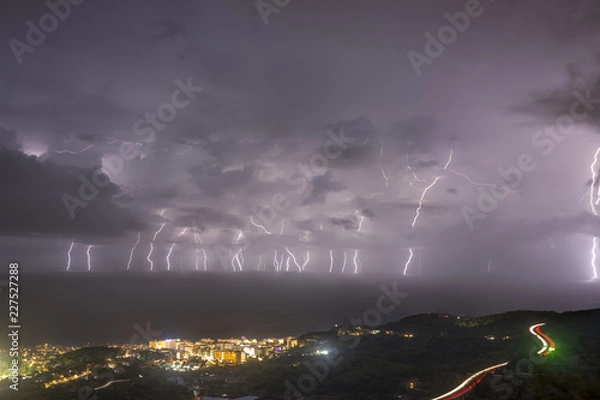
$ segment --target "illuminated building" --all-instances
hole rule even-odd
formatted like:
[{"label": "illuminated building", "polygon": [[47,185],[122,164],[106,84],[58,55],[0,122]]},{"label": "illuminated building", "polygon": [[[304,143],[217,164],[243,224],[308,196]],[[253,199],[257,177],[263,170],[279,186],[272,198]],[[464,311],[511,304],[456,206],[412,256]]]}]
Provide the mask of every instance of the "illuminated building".
[{"label": "illuminated building", "polygon": [[247,356],[245,352],[239,351],[214,351],[214,360],[221,363],[230,364],[240,364],[246,362]]}]

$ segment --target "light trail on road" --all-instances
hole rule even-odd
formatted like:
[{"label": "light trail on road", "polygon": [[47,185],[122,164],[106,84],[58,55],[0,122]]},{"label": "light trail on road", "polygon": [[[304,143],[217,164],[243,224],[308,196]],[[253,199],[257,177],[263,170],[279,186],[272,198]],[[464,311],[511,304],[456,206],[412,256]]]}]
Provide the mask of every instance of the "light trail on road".
[{"label": "light trail on road", "polygon": [[[509,364],[509,362],[505,362],[487,368],[477,372],[468,378],[458,386],[452,390],[440,396],[434,398],[431,400],[448,400],[455,399],[465,394],[476,386],[487,374],[492,373],[497,369],[504,367]],[[551,338],[540,331],[541,327],[545,325],[545,323],[540,323],[532,325],[529,329],[529,332],[538,338],[542,343],[543,347],[537,354],[541,356],[545,356],[555,350],[555,345]]]},{"label": "light trail on road", "polygon": [[505,362],[487,368],[477,372],[467,379],[462,383],[454,389],[449,392],[437,397],[433,398],[432,400],[450,399],[454,399],[465,394],[465,393],[473,388],[486,375],[496,369],[506,366],[510,362]]},{"label": "light trail on road", "polygon": [[545,325],[545,323],[541,323],[533,325],[529,328],[530,333],[534,335],[542,342],[543,346],[537,353],[538,355],[542,355],[544,356],[555,350],[555,345],[553,341],[546,335],[540,331],[541,327]]}]

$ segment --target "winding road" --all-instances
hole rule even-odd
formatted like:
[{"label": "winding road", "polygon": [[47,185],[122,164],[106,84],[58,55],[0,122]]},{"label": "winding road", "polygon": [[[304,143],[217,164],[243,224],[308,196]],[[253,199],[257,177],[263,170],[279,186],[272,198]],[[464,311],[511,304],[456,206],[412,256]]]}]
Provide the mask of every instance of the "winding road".
[{"label": "winding road", "polygon": [[[498,364],[479,371],[472,375],[458,386],[452,390],[440,396],[434,398],[431,400],[448,400],[455,399],[465,394],[471,390],[486,376],[491,373],[493,374],[495,370],[505,366],[510,362],[503,362],[505,363]],[[541,327],[545,325],[545,323],[540,323],[532,325],[529,329],[529,332],[538,338],[542,343],[542,348],[536,353],[541,356],[545,356],[555,350],[555,345],[551,338],[540,331]]]},{"label": "winding road", "polygon": [[551,352],[555,350],[555,345],[553,341],[546,335],[540,331],[541,327],[545,325],[545,323],[538,323],[540,324],[532,325],[529,329],[530,333],[534,335],[541,341],[543,345],[542,349],[537,352],[537,354],[544,356],[548,355]]},{"label": "winding road", "polygon": [[116,380],[110,381],[103,385],[94,389],[95,390],[100,390],[110,386],[111,385],[115,383],[123,382],[127,382],[130,380],[128,379],[125,379],[121,380]]}]

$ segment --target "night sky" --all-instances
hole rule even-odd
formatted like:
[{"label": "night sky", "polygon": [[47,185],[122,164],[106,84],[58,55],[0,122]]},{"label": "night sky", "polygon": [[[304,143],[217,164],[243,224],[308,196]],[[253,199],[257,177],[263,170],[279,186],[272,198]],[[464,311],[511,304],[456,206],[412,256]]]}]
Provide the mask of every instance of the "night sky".
[{"label": "night sky", "polygon": [[[195,325],[175,322],[189,317],[189,304],[210,305],[216,316],[226,314],[238,322],[219,331],[224,321],[211,314],[201,322],[206,332],[239,334],[259,317],[254,332],[298,332],[305,328],[319,328],[373,305],[381,283],[396,281],[413,289],[413,304],[402,312],[443,310],[476,314],[518,308],[588,308],[599,305],[596,263],[600,266],[600,178],[600,4],[591,0],[375,1],[191,1],[50,1],[51,7],[43,1],[8,1],[0,14],[0,35],[5,41],[0,72],[0,248],[3,262],[19,261],[26,283],[22,283],[31,324],[54,340],[123,339],[133,323],[175,315],[161,327],[174,334],[194,334]],[[99,309],[131,303],[133,297],[150,299],[110,320],[125,327],[113,335],[94,336]],[[77,335],[51,327],[56,315],[73,321],[87,316],[90,328]],[[268,310],[287,300],[294,312]],[[60,18],[43,16],[53,9]]]}]

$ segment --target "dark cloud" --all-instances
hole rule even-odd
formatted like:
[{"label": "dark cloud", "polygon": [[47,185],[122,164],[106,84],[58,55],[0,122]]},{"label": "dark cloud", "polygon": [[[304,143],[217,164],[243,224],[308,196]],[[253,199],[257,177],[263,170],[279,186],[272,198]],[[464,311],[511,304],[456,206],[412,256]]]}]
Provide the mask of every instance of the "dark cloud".
[{"label": "dark cloud", "polygon": [[15,131],[8,130],[0,126],[0,148],[2,148],[14,150],[18,150],[19,147],[17,141],[17,136]]},{"label": "dark cloud", "polygon": [[51,236],[71,237],[83,235],[112,236],[121,236],[132,230],[143,230],[144,224],[140,221],[141,215],[133,210],[121,208],[111,199],[119,193],[119,187],[111,183],[98,190],[96,198],[86,203],[86,207],[75,209],[75,218],[71,218],[62,200],[65,193],[78,198],[81,183],[79,179],[81,175],[91,180],[94,170],[59,166],[49,162],[41,163],[34,157],[29,157],[21,153],[0,149],[0,184],[6,194],[0,201],[0,230],[5,235],[20,235],[43,234]]},{"label": "dark cloud", "polygon": [[342,227],[345,230],[357,230],[359,226],[359,221],[355,218],[337,218],[333,217],[335,218],[330,218],[330,221],[333,225]]},{"label": "dark cloud", "polygon": [[323,203],[326,201],[328,193],[338,192],[346,188],[342,184],[336,181],[333,177],[333,173],[329,170],[326,174],[322,175],[316,177],[311,180],[311,190],[308,196],[304,199],[303,204],[308,205],[316,203]]},{"label": "dark cloud", "polygon": [[[308,0],[284,8],[266,27],[252,2],[205,2],[178,0],[167,3],[150,0],[146,2],[87,2],[72,9],[71,16],[19,65],[7,48],[0,86],[0,146],[41,157],[36,161],[14,152],[3,153],[1,192],[14,194],[3,202],[3,240],[26,248],[25,234],[47,235],[61,262],[69,239],[104,240],[107,248],[96,253],[127,254],[139,231],[154,232],[165,222],[165,232],[157,240],[173,240],[173,228],[198,228],[206,246],[228,245],[253,217],[268,229],[245,252],[248,262],[286,244],[297,253],[310,248],[315,270],[329,260],[329,249],[360,249],[366,272],[396,272],[409,248],[422,250],[424,271],[437,271],[437,264],[459,272],[482,259],[507,256],[496,249],[515,244],[506,233],[526,214],[528,223],[552,220],[557,209],[577,216],[586,206],[578,201],[590,186],[589,168],[595,149],[586,130],[564,147],[563,159],[536,159],[539,165],[470,232],[461,211],[464,205],[477,209],[484,187],[442,168],[453,149],[452,167],[477,182],[498,182],[498,169],[512,165],[521,153],[537,151],[531,148],[529,127],[521,123],[524,115],[546,123],[569,111],[575,88],[590,87],[592,97],[600,96],[600,64],[597,54],[597,3],[586,1],[491,2],[465,32],[417,76],[406,54],[410,50],[424,52],[425,32],[436,32],[444,21],[444,13],[462,10],[465,2],[406,3],[382,0],[375,5],[358,1],[324,3]],[[71,221],[60,199],[63,193],[78,194],[80,174],[87,175],[121,157],[122,171],[111,175],[111,184]],[[151,113],[168,110],[179,80],[203,87],[163,128],[144,126],[156,135],[149,138],[134,129],[134,124]],[[27,19],[37,20],[48,8],[17,3],[1,15],[0,33],[7,38],[24,39]],[[329,157],[325,169],[316,172],[309,164],[331,138],[329,133],[351,138],[338,157]],[[566,219],[541,227],[563,235],[591,235],[595,230]],[[137,143],[141,153],[129,159],[122,158],[121,142]],[[551,86],[553,74],[563,69],[563,85]],[[289,204],[281,208],[273,198],[284,193]],[[411,225],[423,197],[416,229]],[[588,124],[600,117],[596,107]],[[518,104],[507,115],[505,104]],[[111,236],[128,235],[109,244]],[[39,268],[55,268],[50,260]],[[532,227],[530,237],[543,233]],[[443,178],[423,194],[438,176]],[[589,250],[580,243],[579,255]]]},{"label": "dark cloud", "polygon": [[[571,115],[575,103],[574,113],[586,113],[586,117],[581,119],[583,123],[593,126],[597,130],[600,118],[600,67],[600,53],[596,53],[592,59],[569,63],[566,67],[564,75],[566,82],[563,86],[555,86],[546,91],[533,94],[531,100],[524,104],[509,108],[512,112],[529,114],[546,119],[555,124],[558,117]],[[581,99],[586,99],[585,104],[581,104]]]}]

